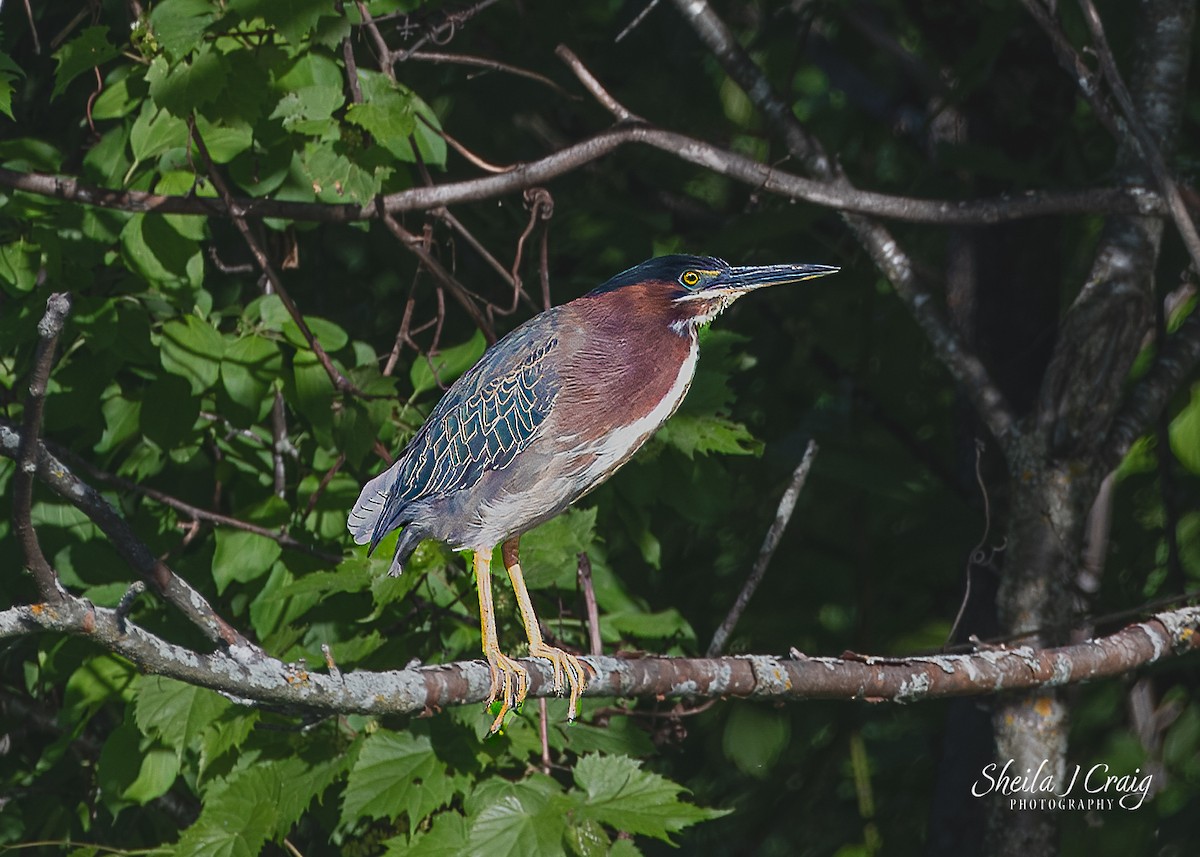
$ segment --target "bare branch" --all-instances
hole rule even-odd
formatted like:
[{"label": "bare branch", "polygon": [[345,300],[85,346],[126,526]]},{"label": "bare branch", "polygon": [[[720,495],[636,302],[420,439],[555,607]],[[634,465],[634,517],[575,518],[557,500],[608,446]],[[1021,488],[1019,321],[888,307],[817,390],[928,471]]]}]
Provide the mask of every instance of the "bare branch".
[{"label": "bare branch", "polygon": [[[251,643],[216,613],[206,599],[153,554],[116,510],[94,489],[74,475],[68,467],[55,457],[39,442],[37,446],[37,477],[57,494],[81,510],[107,537],[117,552],[162,598],[174,606],[212,641],[232,646],[252,647]],[[12,425],[0,420],[0,455],[16,459],[22,442],[21,433]]]},{"label": "bare branch", "polygon": [[362,392],[339,371],[310,328],[284,286],[282,279],[251,229],[244,214],[238,207],[228,185],[221,175],[193,121],[189,120],[190,137],[194,142],[204,162],[207,175],[225,203],[227,214],[233,221],[270,285],[273,292],[278,296],[302,335],[337,390],[362,396]]},{"label": "bare branch", "polygon": [[[1122,187],[1061,191],[1032,191],[1021,194],[971,200],[920,199],[872,192],[803,178],[685,135],[646,126],[626,126],[608,130],[541,158],[514,166],[497,175],[427,187],[416,187],[383,196],[382,210],[393,214],[498,198],[544,184],[606,156],[631,142],[647,145],[760,190],[844,212],[865,214],[898,221],[939,225],[987,225],[1044,216],[1118,214],[1151,216],[1165,211],[1161,196],[1143,187]],[[220,198],[160,194],[131,190],[115,190],[88,185],[72,177],[20,172],[0,167],[0,186],[52,198],[121,211],[245,218],[249,219],[278,218],[310,222],[350,223],[378,217],[380,209],[375,200],[362,204],[326,204],[244,197]]]},{"label": "bare branch", "polygon": [[23,424],[16,457],[17,466],[13,479],[13,522],[24,556],[26,567],[34,579],[43,598],[48,602],[57,603],[67,597],[56,572],[50,565],[42,551],[32,521],[32,486],[37,469],[39,441],[47,389],[61,333],[71,309],[70,294],[54,293],[48,298],[45,312],[38,326],[39,338],[35,354],[27,398],[24,405]]},{"label": "bare branch", "polygon": [[724,650],[729,637],[762,580],[792,515],[800,492],[803,488],[818,450],[816,442],[810,439],[804,454],[779,502],[776,515],[766,535],[750,574],[724,620],[715,632],[705,655],[710,658],[719,656]]}]

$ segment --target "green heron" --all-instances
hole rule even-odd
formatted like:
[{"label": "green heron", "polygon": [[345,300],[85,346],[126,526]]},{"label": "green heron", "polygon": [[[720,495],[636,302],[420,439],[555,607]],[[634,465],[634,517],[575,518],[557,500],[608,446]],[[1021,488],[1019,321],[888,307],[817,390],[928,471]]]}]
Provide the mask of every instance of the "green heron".
[{"label": "green heron", "polygon": [[651,259],[616,276],[580,298],[537,315],[494,344],[471,369],[454,382],[392,466],[366,484],[347,521],[356,543],[375,549],[386,533],[403,526],[389,574],[396,575],[421,540],[432,537],[457,549],[471,549],[480,605],[482,641],[491,676],[489,705],[499,697],[502,705],[491,727],[496,732],[507,710],[522,703],[528,689],[527,669],[500,651],[492,602],[490,564],[494,548],[499,543],[528,638],[529,654],[551,662],[555,691],[570,687],[569,719],[575,718],[577,701],[588,680],[578,658],[544,641],[519,565],[518,537],[556,515],[618,470],[676,410],[691,384],[698,356],[698,329],[744,294],[761,287],[810,279],[839,271],[836,267],[806,264],[736,267],[713,257],[673,255]]}]

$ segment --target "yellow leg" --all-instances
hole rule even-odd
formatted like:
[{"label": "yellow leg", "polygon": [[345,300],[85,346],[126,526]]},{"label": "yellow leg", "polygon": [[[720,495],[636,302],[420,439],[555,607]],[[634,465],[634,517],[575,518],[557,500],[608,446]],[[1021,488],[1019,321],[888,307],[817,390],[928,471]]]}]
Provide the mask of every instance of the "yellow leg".
[{"label": "yellow leg", "polygon": [[518,537],[513,537],[504,543],[502,549],[503,560],[513,586],[529,641],[529,652],[531,657],[539,657],[549,660],[553,667],[554,690],[561,695],[564,690],[563,680],[565,675],[570,697],[569,701],[568,720],[575,720],[578,698],[586,686],[587,678],[583,665],[575,656],[560,649],[546,644],[543,639],[538,618],[534,612],[519,563]]},{"label": "yellow leg", "polygon": [[482,649],[488,661],[491,681],[490,693],[486,704],[490,706],[500,696],[502,706],[490,728],[494,734],[501,727],[505,714],[524,700],[528,690],[528,674],[525,668],[501,652],[499,646],[492,596],[490,571],[491,551],[475,550],[474,555],[474,568],[479,596],[481,623]]}]

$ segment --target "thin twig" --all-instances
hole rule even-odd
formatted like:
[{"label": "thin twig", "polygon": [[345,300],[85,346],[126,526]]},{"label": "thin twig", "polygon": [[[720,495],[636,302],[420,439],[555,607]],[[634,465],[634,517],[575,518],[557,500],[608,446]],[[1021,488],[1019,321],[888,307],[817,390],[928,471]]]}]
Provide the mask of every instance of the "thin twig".
[{"label": "thin twig", "polygon": [[551,79],[538,73],[516,66],[487,58],[463,54],[423,51],[411,51],[406,55],[406,59],[437,63],[458,64],[482,68],[514,75],[540,83],[552,89],[565,98],[576,98]]},{"label": "thin twig", "polygon": [[659,4],[660,0],[650,0],[648,3],[622,31],[615,37],[614,42],[619,43],[636,28],[637,28],[653,9]]},{"label": "thin twig", "polygon": [[988,540],[991,526],[990,499],[982,473],[982,456],[985,447],[983,441],[977,438],[975,442],[975,477],[983,501],[984,523],[984,530],[978,542],[970,553],[966,564],[964,594],[954,621],[946,639],[947,646],[953,641],[970,599],[972,576],[972,570],[986,561],[986,554],[982,551]]},{"label": "thin twig", "polygon": [[286,498],[286,480],[285,455],[290,448],[294,450],[288,438],[284,398],[281,392],[276,390],[271,413],[273,442],[272,447],[274,494],[281,499]]},{"label": "thin twig", "polygon": [[48,298],[45,312],[37,327],[39,336],[26,400],[16,470],[13,476],[13,522],[24,556],[26,567],[34,579],[43,600],[60,604],[67,596],[57,575],[42,552],[32,520],[32,487],[38,464],[39,439],[48,384],[55,358],[59,338],[71,309],[71,299],[69,293],[54,293]]},{"label": "thin twig", "polygon": [[565,44],[559,44],[555,50],[556,55],[566,63],[580,82],[594,98],[620,122],[630,122],[643,123],[644,119],[631,111],[614,98],[599,82],[586,66],[582,62]]},{"label": "thin twig", "polygon": [[230,216],[270,285],[272,292],[278,296],[303,337],[326,372],[334,386],[339,391],[361,396],[362,392],[339,371],[310,328],[284,286],[280,276],[250,227],[244,214],[237,205],[228,185],[220,173],[195,125],[194,119],[189,119],[190,138],[195,144],[204,162],[207,174],[223,200]]},{"label": "thin twig", "polygon": [[496,342],[495,332],[475,303],[475,296],[458,281],[424,246],[419,238],[408,231],[389,215],[384,215],[382,219],[385,224],[408,250],[414,254],[434,276],[446,288],[484,334],[489,344]]},{"label": "thin twig", "polygon": [[584,600],[589,642],[589,654],[594,655],[599,655],[603,653],[598,606],[593,585],[591,564],[589,555],[585,552],[580,552],[577,557],[577,572],[580,586]]},{"label": "thin twig", "polygon": [[818,450],[815,441],[810,440],[801,461],[794,471],[792,478],[779,503],[775,517],[766,535],[753,568],[725,619],[717,629],[707,650],[707,657],[715,657],[722,653],[733,630],[762,580],[793,513],[797,499],[804,485]]}]

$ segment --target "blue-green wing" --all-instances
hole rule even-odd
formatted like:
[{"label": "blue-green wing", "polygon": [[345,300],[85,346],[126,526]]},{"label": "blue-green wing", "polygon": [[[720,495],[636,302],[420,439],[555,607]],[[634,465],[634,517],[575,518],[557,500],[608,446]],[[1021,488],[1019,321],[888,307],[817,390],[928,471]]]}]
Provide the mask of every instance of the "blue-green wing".
[{"label": "blue-green wing", "polygon": [[506,468],[530,442],[549,414],[560,387],[552,356],[558,345],[558,338],[535,329],[519,330],[488,351],[475,366],[454,383],[400,457],[387,471],[368,482],[347,521],[357,543],[376,543],[389,531],[408,522],[403,512],[410,503],[421,498],[443,496],[473,485],[486,471]]}]

